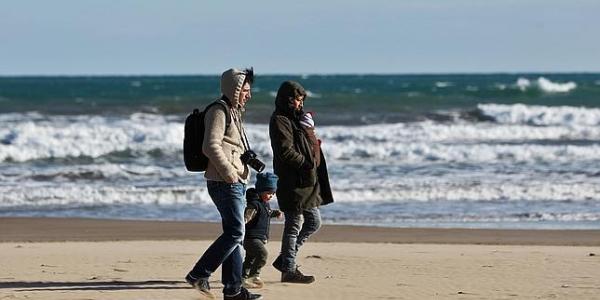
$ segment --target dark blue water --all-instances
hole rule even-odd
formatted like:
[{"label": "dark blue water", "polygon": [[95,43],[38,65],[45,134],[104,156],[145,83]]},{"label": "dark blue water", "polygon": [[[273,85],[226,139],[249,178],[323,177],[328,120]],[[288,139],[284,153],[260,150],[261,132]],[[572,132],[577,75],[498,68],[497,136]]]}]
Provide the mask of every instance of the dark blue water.
[{"label": "dark blue water", "polygon": [[[521,103],[532,105],[558,106],[563,105],[593,107],[600,107],[600,74],[503,74],[481,75],[357,75],[263,76],[259,74],[253,90],[253,98],[247,114],[248,121],[265,124],[273,108],[274,95],[283,80],[298,80],[312,93],[305,104],[321,114],[322,125],[343,124],[364,124],[385,122],[389,123],[446,117],[437,113],[441,110],[471,111],[480,103],[510,104]],[[45,114],[130,114],[136,112],[167,114],[182,114],[197,106],[203,106],[219,96],[219,76],[133,76],[129,77],[0,77],[0,113],[36,111]],[[572,82],[576,87],[567,92],[555,91]],[[548,79],[550,86],[538,83],[540,79]]]}]

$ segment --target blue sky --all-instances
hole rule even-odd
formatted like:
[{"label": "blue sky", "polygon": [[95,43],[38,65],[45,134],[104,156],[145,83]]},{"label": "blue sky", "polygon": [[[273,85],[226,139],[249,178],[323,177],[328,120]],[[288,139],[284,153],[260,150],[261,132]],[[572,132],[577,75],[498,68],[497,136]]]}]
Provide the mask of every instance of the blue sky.
[{"label": "blue sky", "polygon": [[600,1],[507,0],[331,1],[274,1],[103,0],[55,0],[49,1],[16,0],[0,2],[0,75],[159,74],[217,74],[231,66],[253,66],[261,74],[322,73],[450,73],[473,72],[563,72],[600,71],[600,41],[597,37],[600,25]]}]

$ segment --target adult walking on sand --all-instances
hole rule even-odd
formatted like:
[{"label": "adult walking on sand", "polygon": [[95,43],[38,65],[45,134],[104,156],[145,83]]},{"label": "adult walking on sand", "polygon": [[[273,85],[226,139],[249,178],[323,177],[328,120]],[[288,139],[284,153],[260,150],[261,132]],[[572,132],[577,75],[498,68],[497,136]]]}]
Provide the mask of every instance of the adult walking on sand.
[{"label": "adult walking on sand", "polygon": [[299,249],[309,237],[320,228],[321,222],[319,206],[333,202],[325,159],[318,140],[315,135],[314,130],[303,125],[305,114],[303,110],[303,104],[307,95],[306,91],[299,83],[291,81],[284,81],[278,91],[275,102],[276,107],[270,121],[269,130],[273,155],[273,163],[274,171],[279,178],[276,193],[279,207],[284,213],[285,221],[280,254],[272,265],[281,272],[281,281],[295,283],[310,283],[315,280],[314,276],[308,276],[301,273],[296,264],[296,255]]},{"label": "adult walking on sand", "polygon": [[[262,299],[261,295],[249,293],[242,285],[243,248],[242,243],[244,236],[244,217],[246,184],[250,174],[248,166],[242,162],[240,156],[247,150],[242,120],[242,113],[247,102],[251,97],[251,86],[254,74],[252,69],[241,70],[235,69],[229,69],[221,75],[221,99],[228,105],[213,105],[205,112],[205,129],[202,150],[209,160],[205,175],[209,195],[219,211],[222,221],[223,233],[212,243],[185,278],[187,282],[207,297],[214,298],[214,294],[210,293],[209,276],[222,264],[222,277],[224,300],[234,300]],[[226,123],[231,119],[231,124]]]}]

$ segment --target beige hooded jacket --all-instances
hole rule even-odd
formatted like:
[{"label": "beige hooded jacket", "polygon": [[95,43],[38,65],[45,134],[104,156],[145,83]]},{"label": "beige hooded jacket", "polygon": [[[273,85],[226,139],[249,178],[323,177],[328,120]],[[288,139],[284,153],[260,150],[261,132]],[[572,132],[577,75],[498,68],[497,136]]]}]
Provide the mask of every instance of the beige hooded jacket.
[{"label": "beige hooded jacket", "polygon": [[[209,180],[220,181],[231,183],[239,182],[246,183],[250,175],[249,168],[239,158],[246,150],[242,141],[242,130],[241,113],[243,109],[239,104],[239,95],[246,77],[246,72],[236,69],[229,69],[222,74],[221,79],[221,92],[229,99],[231,106],[227,112],[222,105],[214,105],[206,112],[205,119],[205,130],[202,151],[209,158],[209,162],[204,177]],[[226,113],[231,114],[231,122],[226,131]]]}]

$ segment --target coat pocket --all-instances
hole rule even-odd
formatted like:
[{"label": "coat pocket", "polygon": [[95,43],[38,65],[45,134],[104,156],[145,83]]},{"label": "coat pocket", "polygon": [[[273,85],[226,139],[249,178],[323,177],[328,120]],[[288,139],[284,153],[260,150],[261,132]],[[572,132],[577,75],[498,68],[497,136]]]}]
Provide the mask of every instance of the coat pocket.
[{"label": "coat pocket", "polygon": [[239,169],[243,169],[243,164],[241,163],[240,156],[241,156],[240,152],[235,145],[233,145],[226,141],[224,141],[223,144],[223,151],[229,163],[235,167],[233,168]]},{"label": "coat pocket", "polygon": [[314,168],[310,170],[299,170],[297,176],[297,181],[298,187],[303,188],[313,186],[316,184],[316,179],[317,177]]}]

